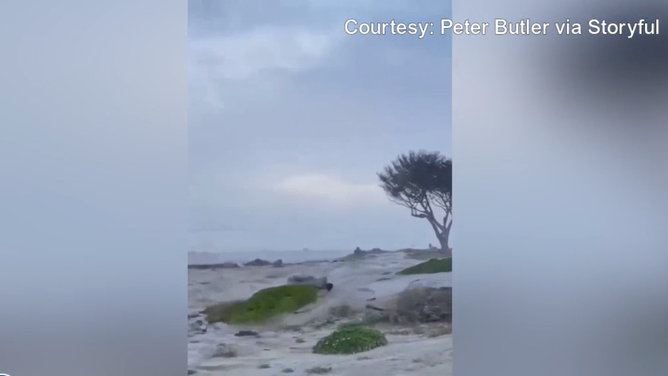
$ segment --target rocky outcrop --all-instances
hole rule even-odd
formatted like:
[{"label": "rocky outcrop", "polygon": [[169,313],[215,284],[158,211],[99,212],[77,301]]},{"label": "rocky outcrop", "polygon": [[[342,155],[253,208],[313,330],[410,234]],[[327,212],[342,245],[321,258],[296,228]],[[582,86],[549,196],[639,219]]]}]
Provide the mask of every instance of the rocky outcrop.
[{"label": "rocky outcrop", "polygon": [[224,343],[222,343],[217,345],[213,355],[213,357],[218,358],[232,358],[238,356],[237,351],[232,345]]},{"label": "rocky outcrop", "polygon": [[255,331],[249,330],[239,330],[235,335],[235,336],[240,337],[251,336],[255,337],[259,337],[259,333]]},{"label": "rocky outcrop", "polygon": [[370,250],[366,251],[361,249],[360,247],[356,247],[352,254],[348,255],[342,259],[356,259],[370,257],[374,257],[378,255],[379,254],[383,254],[388,252],[390,251],[385,251],[379,248],[374,248]]},{"label": "rocky outcrop", "polygon": [[367,312],[364,321],[373,323],[380,322],[387,322],[397,324],[404,324],[427,323],[441,322],[452,323],[452,287],[442,287],[438,288],[430,287],[421,287],[419,288],[410,288],[399,294],[393,304],[385,304],[377,305],[367,304],[365,308]]},{"label": "rocky outcrop", "polygon": [[223,262],[225,263],[211,264],[200,264],[188,265],[188,269],[201,270],[207,270],[224,269],[237,268],[241,267],[236,263],[232,262]]},{"label": "rocky outcrop", "polygon": [[452,287],[442,287],[438,288],[430,287],[422,287],[420,288],[408,289],[400,294],[397,299],[396,308],[397,314],[411,321],[415,321],[423,323],[436,322],[452,322]]},{"label": "rocky outcrop", "polygon": [[265,266],[272,265],[272,262],[265,260],[260,259],[257,259],[244,263],[245,266]]},{"label": "rocky outcrop", "polygon": [[269,266],[280,267],[284,266],[282,259],[279,259],[273,262],[271,262],[267,260],[260,259],[256,259],[251,261],[244,263],[244,266],[251,266],[249,267],[258,266]]},{"label": "rocky outcrop", "polygon": [[188,314],[188,336],[198,335],[203,334],[207,332],[207,325],[205,319],[199,314]]}]

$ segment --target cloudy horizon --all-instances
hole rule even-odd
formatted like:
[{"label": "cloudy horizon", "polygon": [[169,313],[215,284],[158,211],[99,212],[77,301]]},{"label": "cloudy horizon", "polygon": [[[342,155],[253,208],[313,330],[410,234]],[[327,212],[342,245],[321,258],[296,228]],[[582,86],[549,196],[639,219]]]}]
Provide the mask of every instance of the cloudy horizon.
[{"label": "cloudy horizon", "polygon": [[376,173],[400,154],[413,150],[439,151],[451,158],[451,42],[449,37],[353,36],[344,34],[343,21],[351,17],[361,21],[393,19],[414,22],[437,20],[450,14],[450,4],[400,1],[389,4],[378,1],[348,2],[312,1],[243,2],[213,1],[189,1],[190,69],[189,108],[190,226],[191,245],[209,246],[219,251],[327,249],[423,247],[438,242],[426,221],[412,218],[407,210],[388,201],[378,184]]}]

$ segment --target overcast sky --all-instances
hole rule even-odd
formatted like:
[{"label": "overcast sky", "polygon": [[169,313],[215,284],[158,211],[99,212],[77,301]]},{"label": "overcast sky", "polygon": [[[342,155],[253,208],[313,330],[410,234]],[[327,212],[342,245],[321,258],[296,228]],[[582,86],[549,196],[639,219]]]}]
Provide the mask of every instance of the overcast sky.
[{"label": "overcast sky", "polygon": [[344,34],[343,22],[351,17],[363,21],[437,22],[450,14],[450,3],[430,0],[370,1],[190,0],[189,7],[190,59],[190,157],[191,243],[212,244],[219,250],[283,250],[308,249],[397,248],[438,244],[428,223],[411,217],[406,209],[389,202],[378,186],[376,173],[400,153],[418,149],[437,150],[451,157],[451,42],[448,36],[430,36],[421,40],[414,36],[351,36]]}]

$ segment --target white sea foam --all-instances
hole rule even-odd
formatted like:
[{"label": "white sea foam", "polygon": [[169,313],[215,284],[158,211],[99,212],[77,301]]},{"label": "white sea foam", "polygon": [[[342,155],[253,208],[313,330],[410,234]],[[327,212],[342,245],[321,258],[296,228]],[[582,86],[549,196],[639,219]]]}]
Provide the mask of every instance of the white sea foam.
[{"label": "white sea foam", "polygon": [[[409,276],[396,276],[396,272],[421,262],[405,258],[404,252],[384,254],[358,261],[331,263],[327,262],[280,267],[253,267],[211,270],[189,270],[189,300],[191,332],[189,336],[188,351],[189,368],[202,375],[229,376],[281,375],[283,369],[289,368],[301,374],[308,368],[319,366],[332,368],[330,375],[398,376],[412,374],[450,376],[452,343],[450,334],[431,339],[423,335],[388,335],[389,345],[361,354],[345,356],[328,356],[312,354],[311,349],[317,340],[330,333],[336,326],[306,329],[300,333],[282,330],[278,326],[261,328],[261,337],[234,337],[239,328],[221,324],[208,326],[205,333],[197,333],[197,313],[207,306],[215,303],[247,298],[260,289],[285,284],[289,276],[296,274],[306,274],[325,277],[336,286],[307,313],[285,316],[283,324],[302,325],[327,316],[330,307],[345,303],[354,307],[361,307],[371,300],[379,300],[397,294],[410,286],[419,285],[434,287],[451,286],[451,273]],[[225,358],[216,356],[217,348],[224,344],[232,347],[237,352],[237,357]],[[270,368],[257,368],[266,364]],[[282,258],[279,253],[273,259]]]}]

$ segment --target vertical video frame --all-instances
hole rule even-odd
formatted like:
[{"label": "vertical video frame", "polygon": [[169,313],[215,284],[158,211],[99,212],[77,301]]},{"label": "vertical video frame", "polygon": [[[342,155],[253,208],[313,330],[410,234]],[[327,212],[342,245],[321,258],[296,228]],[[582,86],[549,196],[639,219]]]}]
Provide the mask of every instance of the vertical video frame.
[{"label": "vertical video frame", "polygon": [[381,375],[452,375],[452,254],[451,37],[425,32],[430,24],[450,15],[450,2],[346,2],[190,1],[189,6],[189,89],[190,247],[188,251],[188,375],[235,376],[298,374]]}]

